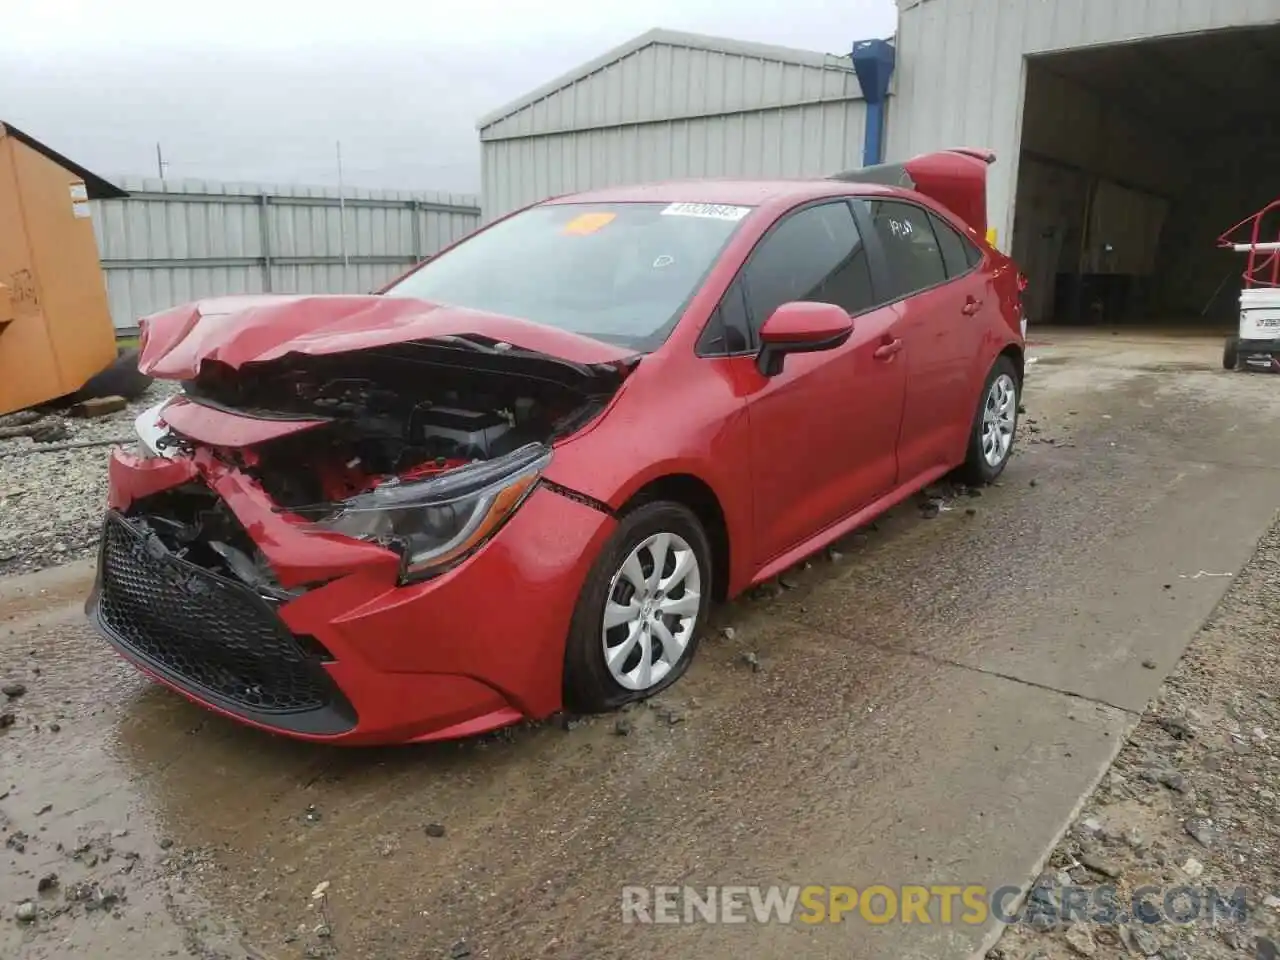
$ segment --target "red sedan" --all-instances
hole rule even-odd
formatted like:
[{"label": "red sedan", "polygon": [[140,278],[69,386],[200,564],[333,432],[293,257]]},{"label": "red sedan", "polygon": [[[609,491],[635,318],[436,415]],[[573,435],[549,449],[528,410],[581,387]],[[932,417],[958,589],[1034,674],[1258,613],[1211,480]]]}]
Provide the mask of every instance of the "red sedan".
[{"label": "red sedan", "polygon": [[407,742],[464,736],[561,710],[606,711],[677,682],[694,656],[708,605],[773,576],[944,475],[957,470],[972,484],[994,480],[1010,457],[1023,375],[1022,279],[1013,263],[984,240],[987,154],[952,150],[827,180],[772,182],[699,181],[609,189],[550,200],[495,222],[372,296],[258,296],[202,301],[145,320],[140,365],[147,374],[183,381],[183,391],[138,422],[146,454],[113,453],[97,585],[87,607],[100,632],[138,668],[201,704],[255,726],[302,738],[344,743]]}]

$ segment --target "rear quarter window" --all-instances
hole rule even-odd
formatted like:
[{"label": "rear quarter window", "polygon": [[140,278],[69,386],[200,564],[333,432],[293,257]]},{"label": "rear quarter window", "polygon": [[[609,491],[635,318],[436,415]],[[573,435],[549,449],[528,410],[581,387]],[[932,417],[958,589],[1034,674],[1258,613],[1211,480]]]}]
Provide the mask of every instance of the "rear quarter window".
[{"label": "rear quarter window", "polygon": [[979,249],[936,214],[930,213],[929,216],[943,259],[948,278],[954,278],[966,273],[980,262],[981,255]]}]

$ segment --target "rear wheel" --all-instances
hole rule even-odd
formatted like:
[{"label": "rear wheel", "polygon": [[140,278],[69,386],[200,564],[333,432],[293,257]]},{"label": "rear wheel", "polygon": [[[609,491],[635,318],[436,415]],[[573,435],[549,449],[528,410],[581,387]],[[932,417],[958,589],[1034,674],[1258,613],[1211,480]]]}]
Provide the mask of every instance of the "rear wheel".
[{"label": "rear wheel", "polygon": [[654,695],[680,679],[693,658],[706,615],[712,581],[710,542],[695,515],[683,505],[666,500],[645,504],[625,515],[590,572],[573,617],[565,653],[564,692],[565,707],[576,712],[599,712]]},{"label": "rear wheel", "polygon": [[1013,362],[1005,355],[996,360],[986,379],[979,407],[975,414],[965,463],[960,472],[962,478],[971,485],[981,485],[994,481],[1003,471],[1011,454],[1017,423],[1020,384]]},{"label": "rear wheel", "polygon": [[1227,338],[1224,345],[1223,356],[1223,366],[1225,370],[1233,370],[1237,369],[1239,357],[1239,337],[1234,335]]}]

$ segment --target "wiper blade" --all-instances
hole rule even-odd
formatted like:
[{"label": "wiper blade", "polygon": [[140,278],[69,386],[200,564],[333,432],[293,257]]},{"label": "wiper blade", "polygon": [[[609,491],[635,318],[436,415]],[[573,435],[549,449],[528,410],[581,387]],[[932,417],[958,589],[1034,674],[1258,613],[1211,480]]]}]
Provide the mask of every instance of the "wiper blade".
[{"label": "wiper blade", "polygon": [[429,338],[434,342],[455,346],[459,346],[473,351],[491,355],[509,352],[514,349],[519,350],[510,344],[497,341],[487,343],[462,335],[441,335]]}]

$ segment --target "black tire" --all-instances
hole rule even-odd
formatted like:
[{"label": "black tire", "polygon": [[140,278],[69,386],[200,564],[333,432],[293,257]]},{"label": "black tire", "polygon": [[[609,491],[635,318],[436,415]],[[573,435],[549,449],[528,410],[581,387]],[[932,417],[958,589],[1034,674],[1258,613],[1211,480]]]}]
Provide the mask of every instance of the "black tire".
[{"label": "black tire", "polygon": [[981,486],[992,482],[999,477],[1007,465],[1013,449],[1012,440],[1008,452],[998,465],[989,464],[983,452],[983,414],[993,382],[1002,375],[1009,377],[1015,386],[1013,436],[1015,441],[1022,385],[1013,362],[1009,357],[1003,355],[997,358],[984,382],[971,427],[965,462],[958,472],[959,478],[971,486]]},{"label": "black tire", "polygon": [[138,368],[139,351],[135,348],[118,350],[116,361],[94,375],[78,390],[65,399],[71,403],[102,397],[119,396],[131,401],[139,398],[152,384],[153,378],[141,373]]},{"label": "black tire", "polygon": [[1227,338],[1224,345],[1223,356],[1223,369],[1233,371],[1237,369],[1239,360],[1239,337],[1234,335]]},{"label": "black tire", "polygon": [[[566,709],[576,713],[594,713],[612,710],[632,701],[648,698],[667,688],[682,676],[695,656],[708,611],[712,583],[711,548],[705,531],[693,512],[681,504],[669,501],[651,501],[625,514],[591,569],[578,601],[571,623],[565,651],[563,694]],[[689,545],[698,563],[700,586],[700,601],[691,636],[681,658],[658,683],[642,691],[627,689],[614,679],[605,661],[602,628],[606,602],[613,579],[633,550],[651,536],[663,532],[676,534]]]}]

